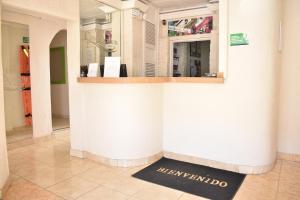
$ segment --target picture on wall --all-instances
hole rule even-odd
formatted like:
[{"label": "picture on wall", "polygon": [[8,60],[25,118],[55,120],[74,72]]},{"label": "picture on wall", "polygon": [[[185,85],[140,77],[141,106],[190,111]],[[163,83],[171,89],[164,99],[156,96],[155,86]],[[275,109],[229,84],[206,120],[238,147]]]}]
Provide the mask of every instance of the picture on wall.
[{"label": "picture on wall", "polygon": [[200,34],[207,33],[211,33],[213,26],[213,17],[211,16],[207,16],[209,17],[204,17],[185,19],[177,20],[168,22],[168,33],[169,37],[180,36],[187,35]]}]

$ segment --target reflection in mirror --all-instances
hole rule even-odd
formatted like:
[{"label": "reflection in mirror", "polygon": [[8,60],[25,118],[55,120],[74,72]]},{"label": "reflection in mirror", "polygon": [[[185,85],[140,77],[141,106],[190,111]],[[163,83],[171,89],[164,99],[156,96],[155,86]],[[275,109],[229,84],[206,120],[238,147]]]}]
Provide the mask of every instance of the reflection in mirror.
[{"label": "reflection in mirror", "polygon": [[99,65],[103,65],[105,61],[105,57],[110,56],[120,57],[121,55],[120,47],[121,43],[121,36],[120,32],[121,26],[121,17],[120,10],[95,0],[80,0],[80,7],[81,29],[81,66],[87,66],[91,63],[98,63]]},{"label": "reflection in mirror", "polygon": [[216,72],[214,74],[210,68],[210,58],[211,50],[210,52],[211,40],[204,40],[202,41],[186,42],[174,43],[173,48],[173,77],[193,77],[212,76],[216,76]]}]

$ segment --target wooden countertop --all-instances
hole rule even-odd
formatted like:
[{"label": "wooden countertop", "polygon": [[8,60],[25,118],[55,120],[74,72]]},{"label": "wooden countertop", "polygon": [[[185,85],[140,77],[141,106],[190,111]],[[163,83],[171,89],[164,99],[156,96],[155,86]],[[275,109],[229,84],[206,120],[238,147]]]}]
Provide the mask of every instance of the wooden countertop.
[{"label": "wooden countertop", "polygon": [[80,77],[76,80],[80,83],[89,83],[110,84],[134,84],[161,83],[202,83],[219,84],[223,84],[224,82],[224,78],[218,77],[219,78],[211,77],[135,77],[117,78],[113,78],[93,77]]}]

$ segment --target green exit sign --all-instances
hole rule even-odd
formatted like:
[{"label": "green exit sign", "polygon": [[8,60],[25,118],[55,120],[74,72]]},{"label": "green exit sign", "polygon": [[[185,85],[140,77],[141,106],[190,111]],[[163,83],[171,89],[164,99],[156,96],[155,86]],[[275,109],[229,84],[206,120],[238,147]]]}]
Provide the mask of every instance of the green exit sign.
[{"label": "green exit sign", "polygon": [[235,34],[230,34],[230,45],[233,46],[248,45],[249,45],[249,41],[247,37],[247,34],[243,33],[233,33]]},{"label": "green exit sign", "polygon": [[29,43],[29,37],[23,37],[23,43]]}]

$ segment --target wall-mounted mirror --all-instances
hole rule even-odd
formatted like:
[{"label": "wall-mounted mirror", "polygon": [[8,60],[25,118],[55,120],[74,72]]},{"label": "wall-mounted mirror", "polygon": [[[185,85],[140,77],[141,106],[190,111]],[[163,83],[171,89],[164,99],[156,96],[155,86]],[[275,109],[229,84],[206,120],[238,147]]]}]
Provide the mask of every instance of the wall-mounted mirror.
[{"label": "wall-mounted mirror", "polygon": [[104,63],[104,58],[107,56],[121,57],[121,12],[116,8],[112,6],[96,0],[80,0],[80,7],[81,29],[81,65],[86,66],[92,63],[98,63],[102,66]]}]

